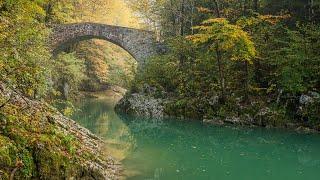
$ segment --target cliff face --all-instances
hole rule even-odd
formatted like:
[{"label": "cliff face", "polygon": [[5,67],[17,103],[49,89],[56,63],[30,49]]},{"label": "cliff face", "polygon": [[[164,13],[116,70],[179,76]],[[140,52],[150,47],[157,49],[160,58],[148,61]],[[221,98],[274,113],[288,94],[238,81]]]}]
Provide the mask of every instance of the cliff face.
[{"label": "cliff face", "polygon": [[96,179],[119,179],[120,165],[108,155],[103,153],[102,148],[104,143],[101,139],[82,127],[72,120],[67,118],[45,103],[28,99],[20,94],[7,88],[0,81],[0,179]]}]

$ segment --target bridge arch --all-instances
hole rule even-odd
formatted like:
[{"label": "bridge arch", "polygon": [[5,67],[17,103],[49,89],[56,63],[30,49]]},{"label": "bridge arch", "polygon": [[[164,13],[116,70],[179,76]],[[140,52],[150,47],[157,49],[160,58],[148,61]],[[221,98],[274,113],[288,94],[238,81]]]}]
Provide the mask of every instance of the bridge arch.
[{"label": "bridge arch", "polygon": [[73,24],[58,25],[54,27],[50,40],[51,45],[54,55],[61,51],[66,47],[71,44],[77,42],[90,39],[102,39],[108,41],[117,45],[121,47],[134,57],[137,61],[140,64],[144,62],[146,58],[147,58],[158,53],[159,49],[159,45],[156,40],[156,37],[154,32],[136,29],[124,27],[116,26],[94,23],[79,23]]}]

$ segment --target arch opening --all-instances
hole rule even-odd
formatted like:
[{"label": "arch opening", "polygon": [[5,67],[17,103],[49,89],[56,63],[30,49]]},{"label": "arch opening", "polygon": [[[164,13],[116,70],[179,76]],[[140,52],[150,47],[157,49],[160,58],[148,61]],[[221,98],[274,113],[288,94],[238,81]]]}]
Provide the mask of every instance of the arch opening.
[{"label": "arch opening", "polygon": [[53,56],[55,56],[59,54],[61,52],[63,52],[71,46],[75,44],[76,44],[90,40],[102,40],[106,42],[114,45],[115,46],[119,46],[117,47],[121,48],[129,54],[135,59],[137,58],[134,54],[120,43],[119,43],[114,40],[105,38],[105,37],[90,35],[86,35],[82,36],[79,36],[75,38],[69,39],[66,41],[59,44],[55,47],[54,48],[52,52],[53,52]]}]

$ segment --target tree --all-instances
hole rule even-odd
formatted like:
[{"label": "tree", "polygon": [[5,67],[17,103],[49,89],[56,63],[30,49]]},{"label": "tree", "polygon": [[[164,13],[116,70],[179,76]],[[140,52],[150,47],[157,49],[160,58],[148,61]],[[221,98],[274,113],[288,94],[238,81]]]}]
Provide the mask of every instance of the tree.
[{"label": "tree", "polygon": [[84,61],[76,58],[74,53],[65,54],[63,53],[58,56],[54,63],[52,74],[53,81],[56,86],[57,86],[56,89],[63,95],[62,97],[67,100],[73,96],[69,96],[69,94],[76,93],[81,82],[86,78]]},{"label": "tree", "polygon": [[42,8],[43,1],[15,0],[17,1],[1,1],[0,6],[0,81],[5,82],[10,87],[31,97],[36,97],[44,95],[48,88],[47,78],[48,70],[46,66],[49,60],[49,53],[46,44],[46,39],[48,35],[48,30],[43,23],[45,16],[45,12]]},{"label": "tree", "polygon": [[246,64],[252,64],[252,59],[255,57],[256,53],[255,47],[248,34],[242,30],[239,26],[230,24],[226,19],[220,18],[210,19],[203,22],[201,26],[199,26],[193,28],[199,30],[199,33],[188,37],[192,41],[197,44],[203,44],[207,46],[209,51],[212,52],[217,63],[219,74],[219,79],[221,94],[222,101],[225,101],[226,96],[225,67],[227,61],[238,61],[242,62]]}]

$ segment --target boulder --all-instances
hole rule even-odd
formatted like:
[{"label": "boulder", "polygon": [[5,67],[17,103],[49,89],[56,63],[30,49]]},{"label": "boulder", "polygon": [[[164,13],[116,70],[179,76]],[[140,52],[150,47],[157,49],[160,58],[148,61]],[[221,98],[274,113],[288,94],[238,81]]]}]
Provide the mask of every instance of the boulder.
[{"label": "boulder", "polygon": [[158,118],[163,118],[165,114],[164,113],[164,103],[162,99],[157,99],[150,96],[135,93],[135,94],[126,95],[123,99],[120,100],[116,106],[116,110],[120,112],[123,112],[130,115]]},{"label": "boulder", "polygon": [[299,99],[299,103],[302,105],[306,105],[312,103],[313,102],[313,98],[311,96],[307,95],[301,95]]},{"label": "boulder", "polygon": [[223,121],[230,124],[241,124],[241,119],[239,117],[233,116],[232,117],[228,117]]},{"label": "boulder", "polygon": [[299,101],[300,105],[307,105],[312,103],[317,100],[320,100],[320,94],[316,92],[311,91],[309,92],[307,93],[309,94],[304,94],[300,96]]},{"label": "boulder", "polygon": [[203,119],[203,123],[205,124],[212,125],[218,125],[219,126],[224,125],[224,123],[221,119],[217,118],[213,118],[211,119]]}]

